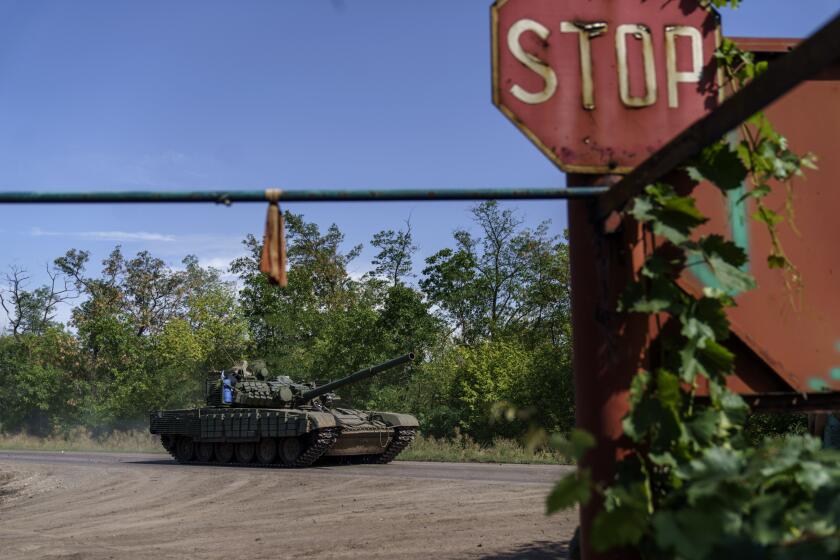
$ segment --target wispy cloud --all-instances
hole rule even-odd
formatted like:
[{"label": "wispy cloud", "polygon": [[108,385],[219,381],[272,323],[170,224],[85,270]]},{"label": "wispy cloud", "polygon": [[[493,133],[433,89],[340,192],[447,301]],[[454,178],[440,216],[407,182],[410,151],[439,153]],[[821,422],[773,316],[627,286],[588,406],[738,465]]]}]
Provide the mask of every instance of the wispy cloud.
[{"label": "wispy cloud", "polygon": [[36,237],[49,236],[58,236],[68,238],[82,239],[115,242],[130,242],[135,241],[158,242],[172,242],[176,241],[176,237],[172,235],[154,232],[136,231],[132,232],[122,231],[95,231],[65,232],[46,230],[36,227],[31,229],[31,235]]}]

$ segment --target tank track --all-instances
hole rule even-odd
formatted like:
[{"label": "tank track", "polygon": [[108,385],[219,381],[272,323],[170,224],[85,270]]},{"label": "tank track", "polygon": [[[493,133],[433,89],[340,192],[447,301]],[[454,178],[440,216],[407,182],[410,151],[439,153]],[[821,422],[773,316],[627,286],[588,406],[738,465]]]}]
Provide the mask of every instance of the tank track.
[{"label": "tank track", "polygon": [[323,428],[310,433],[314,440],[310,444],[308,448],[301,454],[293,464],[287,465],[279,462],[269,463],[264,463],[254,462],[245,464],[236,462],[224,463],[220,463],[216,461],[203,462],[195,459],[187,462],[180,461],[176,455],[176,446],[172,445],[168,446],[162,443],[167,452],[178,462],[182,464],[193,465],[203,465],[269,468],[300,468],[310,466],[323,456],[330,447],[336,442],[340,435],[340,428]]},{"label": "tank track", "polygon": [[160,436],[161,443],[165,450],[175,459],[175,438],[172,436]]},{"label": "tank track", "polygon": [[310,466],[320,458],[337,440],[340,434],[340,429],[336,428],[324,428],[316,431],[312,434],[314,440],[305,452],[301,454],[291,467],[306,467]]},{"label": "tank track", "polygon": [[164,448],[174,460],[180,464],[214,464],[212,463],[203,463],[195,460],[187,462],[182,461],[177,458],[176,451],[176,446],[173,444],[168,445],[163,442],[163,439],[161,439],[161,443]]},{"label": "tank track", "polygon": [[175,450],[174,446],[168,446],[162,442],[162,445],[169,455],[177,462],[183,464],[176,456]]},{"label": "tank track", "polygon": [[412,428],[398,428],[395,428],[395,435],[393,439],[386,449],[382,454],[372,457],[369,463],[376,464],[385,464],[389,463],[413,441],[416,436],[416,429]]}]

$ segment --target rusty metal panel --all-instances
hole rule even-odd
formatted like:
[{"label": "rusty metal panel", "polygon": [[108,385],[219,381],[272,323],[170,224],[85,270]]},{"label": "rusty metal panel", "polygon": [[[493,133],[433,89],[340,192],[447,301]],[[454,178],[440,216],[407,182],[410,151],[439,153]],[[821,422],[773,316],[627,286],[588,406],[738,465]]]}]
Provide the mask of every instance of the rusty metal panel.
[{"label": "rusty metal panel", "polygon": [[641,0],[564,0],[497,0],[492,8],[493,96],[495,105],[551,159],[565,171],[577,173],[626,173],[644,161],[681,131],[715,107],[719,100],[719,77],[713,55],[721,37],[718,13],[700,6],[700,2],[652,2]]},{"label": "rusty metal panel", "polygon": [[[716,189],[702,185],[695,190],[700,210],[712,218],[704,231],[724,233],[747,251],[750,257],[750,271],[757,279],[759,288],[737,297],[738,307],[729,312],[739,356],[738,371],[740,379],[733,379],[732,387],[744,394],[771,392],[782,390],[810,393],[840,389],[840,252],[834,242],[840,238],[840,189],[837,184],[840,171],[840,63],[836,63],[814,79],[806,82],[774,104],[766,113],[796,152],[813,152],[819,156],[819,171],[808,171],[807,178],[795,181],[793,204],[795,229],[783,224],[779,230],[785,251],[803,277],[801,286],[791,285],[780,271],[770,269],[765,261],[772,244],[765,226],[750,218],[755,210],[753,201],[742,200],[743,190],[724,198]],[[738,41],[744,46],[769,59],[788,50],[796,43],[789,40],[750,39]],[[695,293],[705,285],[715,285],[701,264],[683,278],[683,286]],[[782,214],[786,211],[787,191],[784,185],[777,185],[767,205]]]}]

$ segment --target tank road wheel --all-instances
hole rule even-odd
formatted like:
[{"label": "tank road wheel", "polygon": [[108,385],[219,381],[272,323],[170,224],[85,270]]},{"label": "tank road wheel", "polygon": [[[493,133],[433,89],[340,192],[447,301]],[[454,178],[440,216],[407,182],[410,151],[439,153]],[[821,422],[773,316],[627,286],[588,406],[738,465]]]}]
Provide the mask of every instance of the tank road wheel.
[{"label": "tank road wheel", "polygon": [[273,438],[262,438],[258,443],[256,447],[256,454],[257,462],[261,464],[269,464],[274,463],[277,457],[277,441]]},{"label": "tank road wheel", "polygon": [[229,463],[232,459],[234,455],[234,444],[227,442],[222,443],[218,443],[214,444],[214,451],[217,462],[222,463]]},{"label": "tank road wheel", "polygon": [[195,447],[195,451],[197,460],[204,463],[211,462],[213,459],[214,446],[213,443],[205,442],[198,442]]},{"label": "tank road wheel", "polygon": [[253,461],[255,454],[255,444],[251,442],[241,442],[236,444],[235,449],[235,454],[237,462],[243,464],[247,464]]},{"label": "tank road wheel", "polygon": [[192,461],[195,455],[195,446],[191,438],[185,437],[179,437],[176,443],[176,448],[175,453],[177,461],[184,463]]},{"label": "tank road wheel", "polygon": [[280,438],[279,451],[279,456],[282,464],[288,466],[292,466],[301,454],[301,450],[302,448],[300,438],[295,437]]}]

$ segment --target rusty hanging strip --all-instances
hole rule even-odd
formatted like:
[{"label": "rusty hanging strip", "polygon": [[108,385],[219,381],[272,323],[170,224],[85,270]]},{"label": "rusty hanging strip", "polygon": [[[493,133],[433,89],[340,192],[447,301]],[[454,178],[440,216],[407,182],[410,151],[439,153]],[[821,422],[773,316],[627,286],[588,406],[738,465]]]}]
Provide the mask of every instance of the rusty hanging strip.
[{"label": "rusty hanging strip", "polygon": [[260,262],[260,271],[266,274],[270,282],[283,287],[287,287],[286,260],[286,247],[284,218],[278,203],[283,193],[280,189],[270,189],[265,191],[265,196],[269,203],[264,239]]},{"label": "rusty hanging strip", "polygon": [[771,104],[802,82],[818,73],[840,57],[840,14],[805,41],[788,54],[773,62],[766,72],[727,100],[718,108],[681,133],[674,139],[640,165],[598,200],[598,217],[605,220],[613,212],[621,210],[632,199],[643,191],[646,186],[662,178],[745,121]]}]

